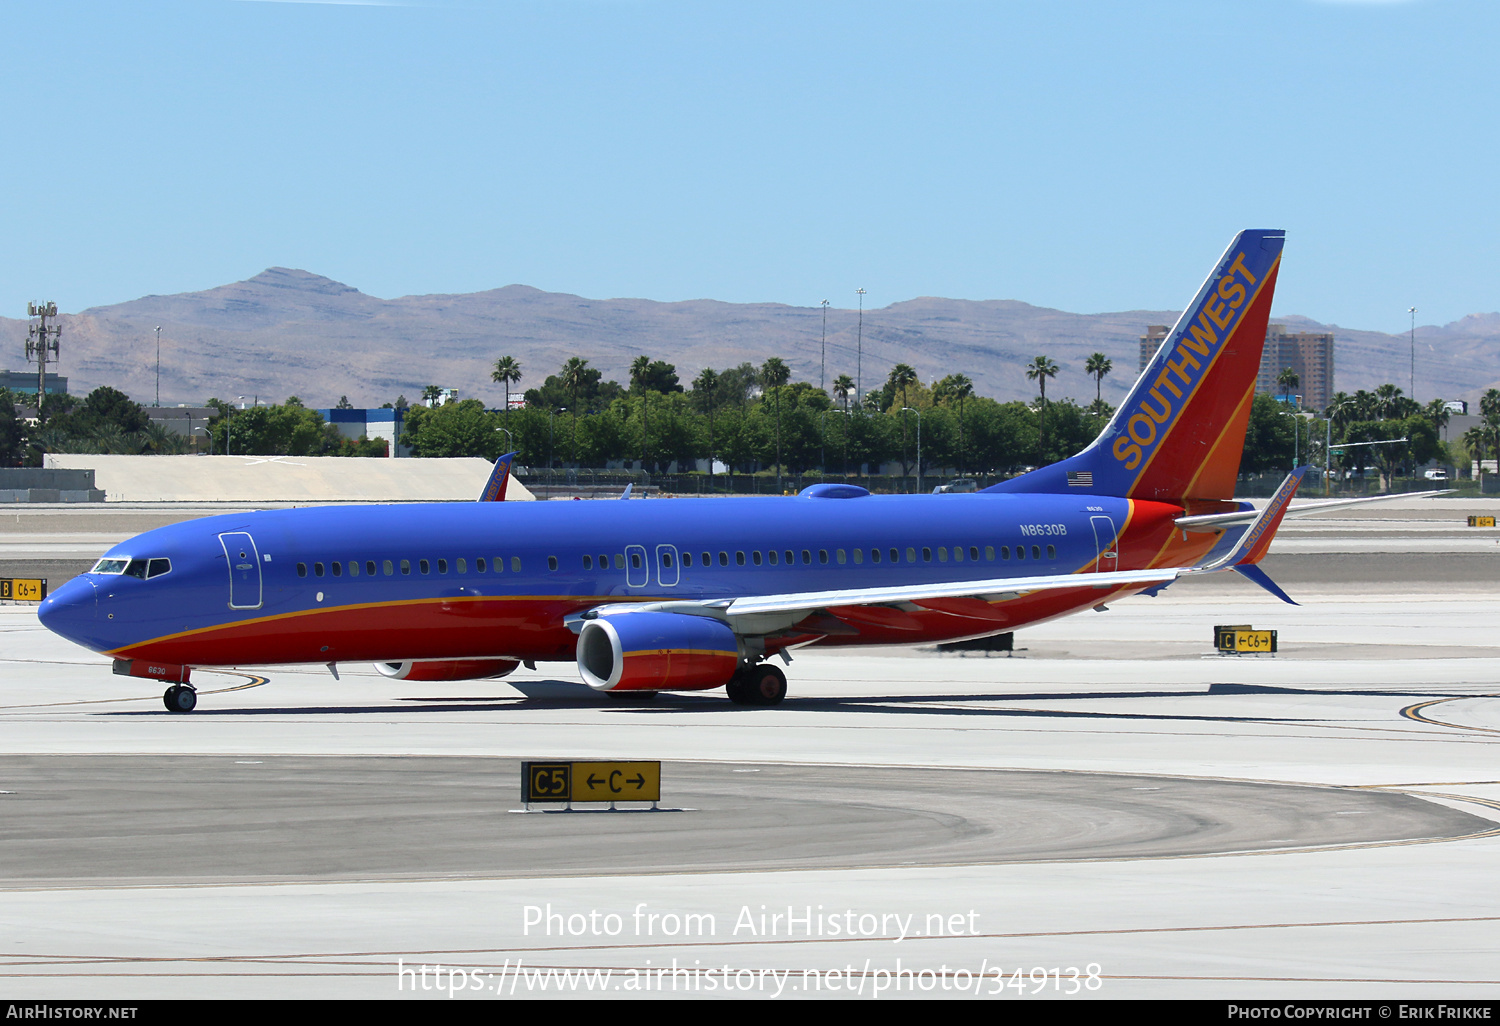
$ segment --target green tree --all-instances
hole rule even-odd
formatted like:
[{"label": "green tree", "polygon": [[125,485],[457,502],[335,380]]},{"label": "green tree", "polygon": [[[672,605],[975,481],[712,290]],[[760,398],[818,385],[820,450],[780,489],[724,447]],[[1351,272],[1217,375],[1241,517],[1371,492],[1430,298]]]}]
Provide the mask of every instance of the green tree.
[{"label": "green tree", "polygon": [[494,369],[491,374],[492,380],[503,385],[505,398],[504,410],[505,426],[509,429],[510,395],[510,386],[519,382],[522,376],[520,363],[514,357],[506,355],[497,359]]},{"label": "green tree", "polygon": [[1093,411],[1097,417],[1104,406],[1102,400],[1102,378],[1110,373],[1112,369],[1112,361],[1103,353],[1095,352],[1088,357],[1085,366],[1086,373],[1096,378],[1096,398]]},{"label": "green tree", "polygon": [[777,492],[783,491],[782,478],[782,470],[783,464],[781,438],[781,391],[790,378],[790,370],[780,357],[771,357],[766,360],[761,369],[761,382],[765,395],[774,397],[776,425],[775,429]]},{"label": "green tree", "polygon": [[1285,404],[1268,394],[1255,394],[1252,404],[1239,469],[1240,474],[1260,473],[1271,469],[1285,469],[1293,460],[1295,444],[1291,411]]},{"label": "green tree", "polygon": [[1039,439],[1039,464],[1047,462],[1042,453],[1047,448],[1047,433],[1046,429],[1047,403],[1045,392],[1046,381],[1050,377],[1055,377],[1059,372],[1059,366],[1045,356],[1038,355],[1025,371],[1028,380],[1038,381],[1040,389],[1040,404],[1038,410],[1040,418]]}]

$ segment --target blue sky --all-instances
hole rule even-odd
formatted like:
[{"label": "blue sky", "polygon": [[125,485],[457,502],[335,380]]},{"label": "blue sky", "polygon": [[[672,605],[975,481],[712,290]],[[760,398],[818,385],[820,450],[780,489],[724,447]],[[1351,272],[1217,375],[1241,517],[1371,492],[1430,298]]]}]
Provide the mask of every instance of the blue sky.
[{"label": "blue sky", "polygon": [[9,0],[0,99],[9,135],[0,204],[11,237],[0,258],[0,314],[22,317],[27,299],[54,299],[65,310],[225,284],[279,264],[323,273],[378,296],[477,290],[515,283],[595,297],[698,298],[852,307],[861,285],[869,308],[922,295],[1020,300],[1080,312],[1181,307],[1237,228],[1282,227],[1289,233],[1276,309],[1353,327],[1399,332],[1415,304],[1420,325],[1496,309],[1500,116],[1494,57],[1500,8],[1493,0],[1036,0],[1032,2],[662,2],[619,0],[378,4],[217,0],[123,3]]}]

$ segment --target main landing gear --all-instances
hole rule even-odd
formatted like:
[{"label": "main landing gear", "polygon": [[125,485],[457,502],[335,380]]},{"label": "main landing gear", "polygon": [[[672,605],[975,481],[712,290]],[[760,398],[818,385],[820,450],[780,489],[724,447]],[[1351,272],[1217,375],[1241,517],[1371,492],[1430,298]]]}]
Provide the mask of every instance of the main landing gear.
[{"label": "main landing gear", "polygon": [[787,682],[784,674],[779,668],[767,662],[740,668],[726,685],[727,695],[734,704],[754,706],[774,706],[783,700],[787,691]]},{"label": "main landing gear", "polygon": [[164,691],[163,700],[166,708],[169,712],[180,713],[192,712],[196,705],[196,690],[190,686],[181,684],[175,684]]}]

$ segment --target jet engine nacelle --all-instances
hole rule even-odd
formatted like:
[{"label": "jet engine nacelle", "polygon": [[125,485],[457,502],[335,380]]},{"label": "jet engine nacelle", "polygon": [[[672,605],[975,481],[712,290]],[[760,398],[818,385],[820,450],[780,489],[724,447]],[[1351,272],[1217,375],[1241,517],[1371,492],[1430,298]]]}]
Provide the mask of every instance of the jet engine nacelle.
[{"label": "jet engine nacelle", "polygon": [[741,662],[738,641],[728,625],[717,619],[687,614],[659,612],[621,613],[586,621],[578,637],[577,658],[580,675],[589,686],[601,691],[705,690],[727,684]]},{"label": "jet engine nacelle", "polygon": [[399,662],[384,662],[375,664],[378,671],[386,677],[399,680],[426,681],[454,681],[502,677],[512,672],[519,664],[517,660],[501,659],[482,659],[478,660],[410,660]]}]

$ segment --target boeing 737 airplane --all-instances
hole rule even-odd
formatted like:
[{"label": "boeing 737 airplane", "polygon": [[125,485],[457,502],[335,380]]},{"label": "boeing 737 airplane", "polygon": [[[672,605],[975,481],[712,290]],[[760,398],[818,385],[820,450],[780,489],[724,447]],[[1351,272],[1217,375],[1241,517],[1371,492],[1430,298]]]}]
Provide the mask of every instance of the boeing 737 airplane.
[{"label": "boeing 737 airplane", "polygon": [[[38,614],[48,629],[115,660],[115,672],[167,682],[166,707],[180,713],[195,708],[192,668],[369,661],[395,679],[439,681],[501,677],[523,662],[574,660],[585,683],[614,696],[723,687],[736,704],[774,705],[785,697],[786,677],[770,660],[800,647],[933,643],[1010,631],[1168,585],[1181,576],[1233,569],[1290,602],[1258,567],[1302,476],[1295,471],[1263,511],[1232,499],[1284,240],[1280,231],[1252,230],[1237,235],[1097,441],[1077,455],[972,494],[877,496],[850,484],[816,484],[795,497],[517,503],[504,501],[275,510],[221,515],[153,530],[121,544],[43,601]],[[483,499],[503,499],[509,458],[501,460]]]}]

